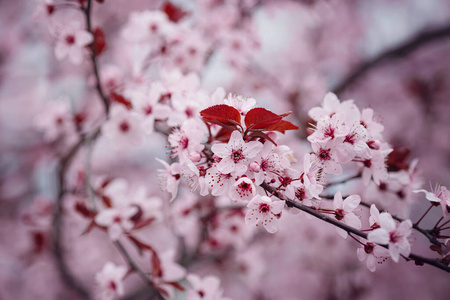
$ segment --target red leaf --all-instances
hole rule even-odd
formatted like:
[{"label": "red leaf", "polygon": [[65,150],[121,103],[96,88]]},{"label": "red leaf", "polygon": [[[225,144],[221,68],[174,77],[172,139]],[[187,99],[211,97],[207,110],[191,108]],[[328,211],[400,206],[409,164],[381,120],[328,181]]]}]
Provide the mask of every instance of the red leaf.
[{"label": "red leaf", "polygon": [[[81,234],[81,236],[88,234],[89,232],[97,226],[94,221],[91,221],[84,231]],[[105,230],[107,229],[105,228],[104,228]]]},{"label": "red leaf", "polygon": [[34,247],[33,251],[36,253],[40,253],[44,249],[46,242],[46,238],[43,232],[38,231],[34,231],[33,233],[32,231],[32,235],[34,246]]},{"label": "red leaf", "polygon": [[115,102],[119,103],[123,105],[129,110],[133,109],[132,108],[132,103],[127,99],[121,95],[114,92],[112,92],[111,95],[111,100]]},{"label": "red leaf", "polygon": [[168,284],[181,291],[183,291],[186,289],[178,283],[176,282],[166,282],[164,283]]},{"label": "red leaf", "polygon": [[266,109],[262,108],[254,108],[247,113],[245,117],[245,123],[247,130],[251,130],[264,129],[269,126],[276,124],[282,120],[282,116],[280,116]]},{"label": "red leaf", "polygon": [[104,195],[101,198],[105,206],[109,208],[112,208],[112,202],[110,198]]},{"label": "red leaf", "polygon": [[135,245],[138,249],[138,250],[141,255],[143,250],[147,250],[151,252],[151,253],[156,255],[156,251],[149,245],[143,242],[142,242],[133,236],[132,235],[128,235],[128,237]]},{"label": "red leaf", "polygon": [[152,217],[144,220],[141,220],[139,221],[135,224],[133,229],[135,230],[140,229],[147,226],[151,224],[155,221],[155,218]]},{"label": "red leaf", "polygon": [[224,141],[228,142],[229,139],[231,135],[232,131],[229,130],[225,128],[221,128],[217,134],[216,133],[215,139],[220,141]]},{"label": "red leaf", "polygon": [[103,30],[100,28],[98,27],[93,30],[94,40],[94,50],[95,56],[97,56],[101,54],[105,51],[106,47],[106,45],[105,36]]},{"label": "red leaf", "polygon": [[220,125],[219,126],[236,128],[236,126],[240,126],[241,118],[239,111],[232,107],[224,104],[216,105],[208,108],[201,111],[200,114],[204,121]]},{"label": "red leaf", "polygon": [[91,218],[95,216],[96,214],[96,213],[90,210],[84,203],[77,201],[75,205],[75,210],[83,216],[83,217],[87,218]]},{"label": "red leaf", "polygon": [[175,5],[169,1],[167,1],[162,5],[161,9],[167,16],[172,22],[176,23],[186,16],[188,15],[188,13],[184,11],[179,7]]},{"label": "red leaf", "polygon": [[157,257],[157,253],[153,251],[152,253],[151,260],[153,271],[153,276],[160,277],[162,277],[163,274],[162,269],[161,262],[158,256]]},{"label": "red leaf", "polygon": [[280,122],[270,126],[269,126],[263,129],[269,131],[279,131],[284,133],[284,131],[289,130],[297,130],[300,128],[290,122],[284,120],[280,121]]}]

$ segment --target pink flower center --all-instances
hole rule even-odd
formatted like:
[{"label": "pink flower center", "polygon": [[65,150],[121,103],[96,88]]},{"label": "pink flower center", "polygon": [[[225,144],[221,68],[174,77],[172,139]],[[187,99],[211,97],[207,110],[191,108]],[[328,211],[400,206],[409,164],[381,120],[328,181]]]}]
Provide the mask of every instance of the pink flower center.
[{"label": "pink flower center", "polygon": [[390,242],[395,243],[396,243],[400,240],[401,236],[402,235],[400,235],[395,231],[394,231],[390,233]]},{"label": "pink flower center", "polygon": [[367,254],[369,254],[373,252],[374,248],[374,244],[369,242],[365,245],[364,244],[364,249]]},{"label": "pink flower center", "polygon": [[157,33],[159,29],[158,25],[156,24],[152,24],[150,25],[150,29],[153,33]]},{"label": "pink flower center", "polygon": [[286,187],[292,182],[292,178],[291,178],[287,176],[285,177],[279,177],[279,178],[281,185],[281,186]]},{"label": "pink flower center", "polygon": [[342,209],[336,209],[335,214],[335,218],[340,221],[341,220],[343,219],[345,215],[345,211]]},{"label": "pink flower center", "polygon": [[365,167],[370,168],[372,165],[371,160],[366,160],[363,162]]},{"label": "pink flower center", "polygon": [[324,134],[325,137],[331,137],[329,138],[334,139],[335,136],[334,135],[335,129],[330,126],[332,125],[330,125],[325,129]]},{"label": "pink flower center", "polygon": [[244,157],[241,149],[240,149],[233,151],[231,156],[234,162],[236,163],[242,160]]},{"label": "pink flower center", "polygon": [[151,114],[153,109],[151,105],[149,105],[144,108],[144,113],[147,115]]},{"label": "pink flower center", "polygon": [[73,45],[75,42],[75,36],[73,35],[67,35],[65,38],[66,43],[69,45]]},{"label": "pink flower center", "polygon": [[181,149],[185,149],[187,148],[189,143],[189,139],[186,137],[184,136],[180,139],[179,146]]},{"label": "pink flower center", "polygon": [[270,207],[269,205],[265,203],[261,203],[259,208],[259,212],[261,213],[265,213],[265,214],[269,212],[270,212]]},{"label": "pink flower center", "polygon": [[117,287],[116,283],[114,281],[110,280],[108,284],[109,289],[114,290],[112,291],[116,291]]},{"label": "pink flower center", "polygon": [[129,122],[123,121],[122,121],[119,126],[120,130],[125,133],[129,131],[130,127],[131,126],[127,123]]},{"label": "pink flower center", "polygon": [[305,192],[304,188],[299,188],[301,189],[297,189],[295,193],[296,198],[300,201],[303,201],[305,197]]},{"label": "pink flower center", "polygon": [[321,148],[318,155],[320,159],[326,161],[326,160],[330,160],[331,159],[330,150],[331,149],[323,149]]},{"label": "pink flower center", "polygon": [[344,142],[345,142],[349,143],[353,145],[355,143],[356,137],[355,138],[356,134],[354,133],[350,133],[352,134],[348,134],[345,139]]},{"label": "pink flower center", "polygon": [[205,295],[204,291],[200,290],[199,289],[198,294],[202,299]]},{"label": "pink flower center", "polygon": [[192,108],[188,107],[189,108],[186,108],[185,112],[186,116],[190,118],[194,116],[194,112]]}]

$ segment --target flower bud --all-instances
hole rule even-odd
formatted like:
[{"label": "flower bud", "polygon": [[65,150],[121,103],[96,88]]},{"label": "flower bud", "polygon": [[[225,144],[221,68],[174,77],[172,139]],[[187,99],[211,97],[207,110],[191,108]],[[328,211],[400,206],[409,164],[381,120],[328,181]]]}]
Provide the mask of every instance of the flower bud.
[{"label": "flower bud", "polygon": [[194,151],[189,154],[189,158],[191,161],[195,163],[195,162],[199,162],[201,159],[201,154],[198,152]]},{"label": "flower bud", "polygon": [[372,140],[368,142],[367,141],[367,145],[370,146],[368,147],[375,150],[379,150],[380,148],[380,141],[376,140]]},{"label": "flower bud", "polygon": [[260,165],[255,161],[249,164],[249,170],[252,172],[258,173],[260,170]]}]

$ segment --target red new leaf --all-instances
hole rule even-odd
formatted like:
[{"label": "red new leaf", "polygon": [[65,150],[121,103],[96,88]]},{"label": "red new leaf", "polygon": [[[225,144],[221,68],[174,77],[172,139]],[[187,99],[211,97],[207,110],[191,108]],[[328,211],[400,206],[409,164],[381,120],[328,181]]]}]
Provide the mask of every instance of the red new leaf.
[{"label": "red new leaf", "polygon": [[215,140],[228,142],[229,139],[231,135],[232,131],[228,130],[229,129],[222,128],[222,130],[221,128],[217,134],[216,133]]},{"label": "red new leaf", "polygon": [[188,13],[184,11],[179,7],[175,5],[169,1],[167,1],[162,5],[161,9],[167,16],[172,22],[176,23],[186,16]]},{"label": "red new leaf", "polygon": [[96,56],[100,55],[101,54],[105,51],[106,47],[106,42],[104,33],[102,29],[98,27],[93,30],[94,40],[94,51]]},{"label": "red new leaf", "polygon": [[130,101],[121,95],[113,92],[111,94],[111,100],[115,102],[119,103],[123,105],[129,110],[133,109],[132,108],[132,104],[131,101]]},{"label": "red new leaf", "polygon": [[224,104],[216,105],[208,108],[201,111],[200,114],[204,121],[207,122],[217,124],[228,129],[232,131],[233,130],[240,126],[241,118],[239,111],[232,107]]},{"label": "red new leaf", "polygon": [[283,133],[287,130],[297,130],[300,128],[290,122],[283,120],[278,123],[264,128],[264,130],[271,131],[278,131]]},{"label": "red new leaf", "polygon": [[247,113],[245,117],[245,124],[248,130],[261,130],[267,127],[278,123],[282,120],[282,116],[280,116],[266,109],[262,108],[254,108]]}]

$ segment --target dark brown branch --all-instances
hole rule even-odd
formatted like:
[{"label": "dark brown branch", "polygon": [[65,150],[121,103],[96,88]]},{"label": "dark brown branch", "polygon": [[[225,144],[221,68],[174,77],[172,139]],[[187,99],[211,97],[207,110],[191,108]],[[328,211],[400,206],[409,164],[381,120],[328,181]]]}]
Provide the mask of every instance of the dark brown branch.
[{"label": "dark brown branch", "polygon": [[[98,65],[96,57],[97,55],[95,48],[95,40],[94,42],[90,44],[91,60],[95,77],[96,83],[96,89],[104,105],[106,116],[110,115],[109,114],[109,100],[102,88],[98,69]],[[89,32],[94,36],[94,34],[92,30],[91,19],[91,13],[92,1],[88,0],[86,6],[83,10],[85,15],[87,30]]]},{"label": "dark brown branch", "polygon": [[395,47],[385,50],[373,58],[366,61],[362,62],[333,89],[333,93],[340,94],[347,89],[367,73],[376,67],[394,59],[400,58],[404,57],[420,48],[438,40],[448,37],[450,37],[450,23],[443,26],[429,30],[423,31],[417,34],[410,39],[402,43]]},{"label": "dark brown branch", "polygon": [[[432,233],[433,230],[430,230],[424,229],[418,226],[419,225],[414,223],[412,227],[426,237],[430,242],[431,243],[437,246],[441,249],[444,244],[439,241]],[[331,195],[321,195],[321,199],[333,200],[335,196]],[[371,204],[369,204],[361,200],[360,205],[366,207],[366,208],[370,208]],[[404,219],[394,215],[391,216],[396,220],[400,222],[404,221]],[[384,212],[386,211],[381,209],[380,212]],[[347,196],[343,196],[344,199]]]},{"label": "dark brown branch", "polygon": [[88,290],[72,275],[64,257],[64,251],[62,243],[62,232],[63,202],[63,198],[67,190],[65,187],[65,175],[73,159],[84,144],[85,139],[81,138],[79,142],[61,159],[58,171],[58,186],[57,197],[53,219],[54,236],[53,237],[53,252],[57,267],[62,278],[69,288],[75,291],[82,299],[91,299]]},{"label": "dark brown branch", "polygon": [[[294,207],[307,213],[325,222],[333,225],[346,231],[362,238],[367,239],[367,233],[363,232],[345,224],[340,222],[333,218],[327,216],[320,213],[316,210],[310,207],[304,205],[293,200],[287,198],[283,195],[276,191],[275,189],[264,182],[261,186],[270,193],[277,197],[285,202],[288,207]],[[437,259],[432,259],[424,257],[412,253],[405,259],[409,260],[409,259],[433,266],[450,273],[450,266],[446,265]],[[388,247],[385,245],[379,245],[385,248]]]}]

